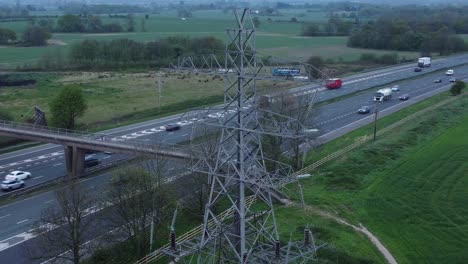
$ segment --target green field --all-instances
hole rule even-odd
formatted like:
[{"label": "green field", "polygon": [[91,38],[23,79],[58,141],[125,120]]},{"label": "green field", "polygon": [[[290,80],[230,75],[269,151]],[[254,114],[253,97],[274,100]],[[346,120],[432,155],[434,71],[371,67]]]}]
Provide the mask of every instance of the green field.
[{"label": "green field", "polygon": [[[175,73],[162,76],[161,96],[159,100],[158,89],[158,77],[153,72],[135,73],[111,73],[75,72],[77,73],[53,74],[39,73],[25,74],[14,74],[15,79],[34,79],[39,81],[36,85],[19,87],[1,87],[0,92],[0,108],[6,109],[13,114],[16,120],[21,120],[20,116],[28,111],[34,106],[39,106],[47,113],[49,113],[48,104],[61,88],[70,85],[77,85],[83,89],[89,107],[83,117],[78,120],[83,129],[89,129],[107,123],[137,118],[149,117],[156,118],[159,114],[164,115],[183,112],[191,108],[205,106],[220,103],[223,99],[223,79],[219,76],[180,74]],[[296,84],[292,82],[285,82],[257,81],[257,89],[259,94],[286,89]]]},{"label": "green field", "polygon": [[[349,153],[322,167],[315,177],[303,181],[306,203],[334,212],[354,223],[362,223],[372,232],[378,236],[400,263],[463,263],[468,257],[466,246],[468,242],[468,210],[465,206],[468,202],[468,138],[465,133],[468,129],[468,98],[464,97],[400,128],[386,134],[376,141]],[[371,134],[371,126],[358,130],[354,135]],[[329,153],[344,147],[332,143],[333,148],[328,148]],[[421,103],[429,105],[437,98]],[[398,115],[385,118],[397,120]]]},{"label": "green field", "polygon": [[[193,37],[212,36],[226,40],[225,29],[229,27],[232,29],[234,18],[229,11],[226,15],[221,10],[211,11],[194,11],[192,17],[184,21],[178,18],[175,12],[166,12],[158,15],[150,14],[149,19],[145,20],[145,32],[142,31],[142,20],[144,20],[144,14],[137,14],[135,19],[137,23],[136,32],[129,32],[101,34],[58,33],[53,35],[52,40],[57,44],[46,47],[17,48],[13,47],[0,47],[0,67],[11,68],[19,65],[36,63],[44,54],[59,50],[65,54],[68,52],[71,44],[87,39],[107,40],[127,38],[138,41],[149,41],[175,35],[180,35]],[[306,12],[302,10],[291,9],[284,11],[282,16],[274,16],[270,17],[262,16],[258,17],[261,23],[257,33],[257,48],[262,52],[272,55],[280,55],[285,57],[294,58],[299,61],[303,61],[313,55],[319,55],[327,59],[350,61],[358,59],[361,54],[366,52],[387,53],[391,51],[380,51],[357,49],[346,47],[347,37],[300,37],[303,24],[288,22],[292,17],[296,17],[300,21],[325,22],[327,13],[321,12]],[[0,22],[0,27],[9,28],[16,31],[19,36],[28,25],[24,20],[17,22]],[[102,16],[103,23],[118,22],[125,26],[128,20],[121,18],[111,18]],[[402,57],[415,58],[419,55],[414,52],[399,52]]]}]

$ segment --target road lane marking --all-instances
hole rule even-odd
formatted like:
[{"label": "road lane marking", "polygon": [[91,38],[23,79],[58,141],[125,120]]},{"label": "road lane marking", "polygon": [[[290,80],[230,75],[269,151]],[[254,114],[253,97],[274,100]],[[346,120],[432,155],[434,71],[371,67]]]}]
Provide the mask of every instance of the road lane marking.
[{"label": "road lane marking", "polygon": [[102,159],[107,159],[111,157],[112,156],[107,156]]},{"label": "road lane marking", "polygon": [[51,203],[55,201],[56,200],[49,200],[44,203]]},{"label": "road lane marking", "polygon": [[34,180],[44,177],[42,176],[39,176],[32,178]]},{"label": "road lane marking", "polygon": [[21,224],[25,222],[29,221],[29,219],[27,219],[17,222],[17,224]]},{"label": "road lane marking", "polygon": [[8,215],[1,216],[0,219],[6,218],[7,217],[12,215],[10,214],[6,214]]},{"label": "road lane marking", "polygon": [[58,166],[63,164],[61,163],[57,163],[57,164],[52,165],[54,166]]},{"label": "road lane marking", "polygon": [[170,170],[174,170],[176,168],[174,167],[168,169],[170,172]]}]

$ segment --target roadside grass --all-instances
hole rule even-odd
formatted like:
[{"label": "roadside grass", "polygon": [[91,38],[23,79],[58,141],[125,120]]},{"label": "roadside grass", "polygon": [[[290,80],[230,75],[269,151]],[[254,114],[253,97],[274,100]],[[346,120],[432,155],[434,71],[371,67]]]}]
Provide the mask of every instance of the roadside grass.
[{"label": "roadside grass", "polygon": [[318,263],[386,263],[385,259],[372,243],[363,235],[355,231],[350,227],[339,224],[333,220],[327,219],[310,212],[306,211],[299,207],[288,207],[283,206],[275,208],[276,219],[282,245],[286,245],[291,237],[292,241],[303,241],[303,233],[306,226],[310,227],[317,245],[327,244],[317,252]]},{"label": "roadside grass", "polygon": [[[185,73],[174,73],[163,75],[162,80],[161,98],[159,101],[158,86],[158,77],[151,72],[141,73],[111,73],[79,72],[78,73],[54,74],[41,73],[21,74],[14,74],[19,78],[39,80],[36,85],[20,87],[3,87],[0,91],[0,107],[8,108],[16,120],[22,120],[21,115],[25,115],[34,106],[38,106],[49,114],[49,103],[60,89],[68,85],[77,85],[82,88],[88,103],[88,108],[83,117],[78,120],[80,129],[99,129],[107,125],[118,125],[131,119],[134,122],[186,111],[192,108],[203,107],[217,104],[223,102],[223,80],[220,76],[200,75]],[[259,94],[287,89],[297,84],[290,82],[257,81],[257,87]]]},{"label": "roadside grass", "polygon": [[[378,236],[400,263],[413,263],[422,261],[429,263],[460,263],[468,258],[468,253],[465,246],[468,241],[468,211],[465,206],[468,201],[466,194],[468,183],[467,173],[468,139],[465,134],[468,128],[468,99],[463,97],[426,115],[419,119],[387,133],[378,139],[335,160],[321,167],[312,178],[302,180],[305,202],[341,216],[355,223],[361,222],[372,232]],[[309,163],[325,155],[336,151],[372,130],[369,126],[360,129],[326,145],[320,150],[308,156]],[[425,101],[382,119],[379,124],[395,122],[405,115],[431,105],[447,97],[447,93]],[[291,194],[297,198],[297,194]]]}]

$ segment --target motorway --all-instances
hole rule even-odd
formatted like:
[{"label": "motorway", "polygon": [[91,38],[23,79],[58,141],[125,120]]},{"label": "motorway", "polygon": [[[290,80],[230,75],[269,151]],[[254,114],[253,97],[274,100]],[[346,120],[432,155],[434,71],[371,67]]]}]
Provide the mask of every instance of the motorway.
[{"label": "motorway", "polygon": [[[19,252],[17,244],[32,237],[29,231],[39,217],[42,209],[54,203],[54,192],[47,192],[18,202],[0,207],[0,259],[6,258],[10,259]],[[49,144],[39,146],[6,154],[0,156],[0,175],[12,170],[27,170],[33,173],[33,178],[27,181],[27,185],[42,182],[65,175],[66,170],[64,165],[62,147]],[[316,122],[322,135],[330,132],[357,121],[368,115],[360,115],[356,113],[358,108],[364,105],[372,106],[374,104],[372,100],[376,89],[372,89],[367,92],[336,102],[321,106],[317,113]],[[319,101],[322,101],[407,78],[415,77],[422,74],[413,72],[414,64],[378,70],[343,79],[345,85],[339,90],[322,90],[319,94]],[[178,121],[181,115],[176,115],[103,132],[115,138],[126,139],[137,138],[142,140],[175,143],[188,140],[191,132],[191,123],[184,123],[181,130],[173,132],[161,131],[160,126]],[[394,98],[398,98],[398,94],[410,94],[410,99],[448,85],[448,78],[442,72],[424,75],[419,78],[398,82],[401,91],[394,93]],[[455,78],[464,79],[468,77],[468,66],[453,67],[453,65],[468,63],[468,55],[434,61],[432,67],[424,69],[422,73],[426,73],[450,67],[455,69]],[[102,191],[110,176],[106,174],[102,176],[88,179],[83,183],[87,189]],[[378,104],[380,111],[402,103],[397,99]],[[120,159],[122,155],[109,155],[100,153],[96,156],[104,162]],[[313,85],[293,89],[293,93],[298,95],[310,93],[310,89],[317,88]],[[176,171],[179,167],[175,162],[168,165],[168,169]],[[432,82],[436,78],[440,78],[444,81],[438,85]]]},{"label": "motorway", "polygon": [[[415,64],[398,66],[360,74],[343,79],[344,83],[342,89],[332,90],[326,90],[315,85],[308,85],[296,88],[290,89],[290,93],[300,96],[311,93],[313,89],[319,88],[318,102],[331,99],[359,91],[405,79],[415,77],[430,72],[450,67],[456,65],[468,63],[468,54],[456,57],[434,60],[430,68],[426,68],[420,73],[413,71]],[[32,172],[33,175],[32,180],[27,182],[27,186],[33,185],[48,181],[62,176],[66,174],[63,152],[63,147],[51,144],[45,144],[35,147],[21,150],[6,154],[0,155],[0,176],[14,170],[24,170]],[[153,141],[171,144],[189,140],[191,133],[191,122],[181,123],[182,127],[181,131],[169,132],[163,131],[160,126],[180,121],[181,114],[158,119],[100,132],[108,135],[115,140],[126,140],[137,139],[147,141]],[[341,103],[339,107],[333,106],[319,110],[323,113],[319,115],[320,123],[322,124],[333,119],[339,118],[345,113],[349,114],[355,112],[355,103]],[[121,155],[114,155],[110,156],[101,156],[103,162],[110,162],[121,158]],[[363,95],[356,98],[363,104]],[[347,111],[342,111],[345,107]]]}]

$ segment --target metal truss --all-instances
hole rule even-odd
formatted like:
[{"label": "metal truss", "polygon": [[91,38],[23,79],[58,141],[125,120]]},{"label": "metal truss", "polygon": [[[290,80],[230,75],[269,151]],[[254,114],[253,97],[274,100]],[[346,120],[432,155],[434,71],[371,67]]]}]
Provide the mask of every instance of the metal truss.
[{"label": "metal truss", "polygon": [[[287,59],[265,54],[264,57],[256,56],[256,67],[251,69],[255,71],[245,73],[246,76],[253,77],[257,80],[272,80],[276,81],[293,80],[297,82],[303,82],[308,83],[313,82],[323,84],[325,80],[330,78],[328,74],[317,68],[313,65],[302,62],[292,61]],[[195,73],[200,73],[218,75],[236,75],[238,69],[231,67],[220,61],[226,54],[208,54],[206,55],[189,56],[179,57],[177,64],[171,64],[168,70],[177,71],[187,71]],[[280,75],[273,75],[273,68],[284,68],[294,70],[298,70],[300,74],[292,75],[288,74]],[[310,74],[311,70],[318,71],[318,78],[314,77]]]},{"label": "metal truss", "polygon": [[[224,107],[192,111],[183,117],[187,120],[203,120],[196,124],[221,129],[215,153],[202,147],[194,149],[195,163],[193,170],[209,174],[210,194],[205,209],[202,235],[193,239],[177,243],[171,234],[171,247],[163,249],[164,253],[177,263],[197,263],[201,264],[214,263],[305,263],[314,259],[318,247],[310,241],[311,234],[309,230],[303,244],[290,242],[286,246],[281,246],[276,222],[272,197],[278,188],[296,179],[290,176],[292,171],[288,165],[280,163],[272,170],[267,169],[266,162],[270,162],[263,156],[261,135],[285,136],[291,138],[302,136],[296,132],[298,127],[303,128],[299,122],[288,117],[265,111],[261,111],[255,106],[256,80],[281,78],[271,74],[270,67],[260,60],[256,53],[255,40],[255,29],[248,8],[241,11],[235,10],[234,14],[238,28],[227,30],[228,41],[223,64],[214,56],[205,57],[196,61],[187,57],[180,59],[175,69],[186,69],[200,72],[220,74],[224,76]],[[230,213],[221,215],[217,212],[226,209]],[[247,197],[254,197],[255,203]]]}]

